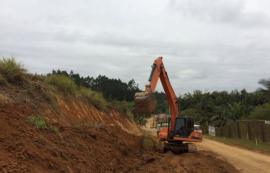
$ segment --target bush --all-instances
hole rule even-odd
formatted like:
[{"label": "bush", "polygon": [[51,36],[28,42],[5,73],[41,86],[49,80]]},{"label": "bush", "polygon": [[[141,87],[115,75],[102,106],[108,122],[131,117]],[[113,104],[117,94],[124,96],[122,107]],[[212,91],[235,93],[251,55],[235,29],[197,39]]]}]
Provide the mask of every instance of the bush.
[{"label": "bush", "polygon": [[65,94],[75,95],[76,94],[77,86],[74,81],[69,78],[69,77],[62,75],[54,74],[56,75],[50,75],[46,77],[45,82],[56,87],[57,89],[61,91]]},{"label": "bush", "polygon": [[107,102],[101,93],[94,91],[93,91],[90,89],[83,87],[81,87],[79,91],[80,96],[84,97],[85,98],[98,109],[106,111],[108,107],[108,103]]},{"label": "bush", "polygon": [[251,113],[249,117],[252,119],[268,120],[270,120],[270,103],[267,103],[256,107]]},{"label": "bush", "polygon": [[39,116],[31,116],[27,117],[27,121],[35,127],[35,128],[40,129],[48,129],[48,126],[45,119],[44,118],[44,117],[37,115]]},{"label": "bush", "polygon": [[22,66],[22,65],[17,63],[14,58],[4,58],[0,59],[0,73],[4,79],[5,78],[8,82],[14,83],[18,83],[17,82],[21,83],[23,81],[26,71]]}]

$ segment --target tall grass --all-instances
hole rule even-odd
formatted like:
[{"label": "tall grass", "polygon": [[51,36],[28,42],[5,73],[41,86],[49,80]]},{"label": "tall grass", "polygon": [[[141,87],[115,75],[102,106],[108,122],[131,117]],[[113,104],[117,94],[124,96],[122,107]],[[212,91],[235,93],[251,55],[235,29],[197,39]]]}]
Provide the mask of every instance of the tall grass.
[{"label": "tall grass", "polygon": [[2,77],[2,81],[0,76],[0,80],[1,82],[5,81],[3,79],[11,83],[14,83],[21,84],[21,83],[24,79],[26,71],[22,66],[22,65],[16,62],[14,58],[8,58],[2,57],[0,60],[0,73]]},{"label": "tall grass", "polygon": [[60,91],[61,91],[65,94],[75,96],[79,96],[84,98],[97,108],[104,111],[107,110],[108,106],[108,104],[107,102],[101,93],[100,93],[84,87],[81,87],[77,86],[75,82],[67,76],[58,74],[54,74],[46,77],[45,81],[46,83],[55,87]]},{"label": "tall grass", "polygon": [[108,107],[108,103],[105,99],[101,93],[94,91],[93,91],[90,89],[83,87],[81,87],[79,91],[80,96],[81,96],[85,98],[98,109],[106,111]]},{"label": "tall grass", "polygon": [[70,95],[74,95],[76,94],[77,86],[74,81],[69,78],[69,77],[62,75],[55,74],[53,75],[49,75],[45,80],[45,82],[57,88],[57,89],[65,94]]}]

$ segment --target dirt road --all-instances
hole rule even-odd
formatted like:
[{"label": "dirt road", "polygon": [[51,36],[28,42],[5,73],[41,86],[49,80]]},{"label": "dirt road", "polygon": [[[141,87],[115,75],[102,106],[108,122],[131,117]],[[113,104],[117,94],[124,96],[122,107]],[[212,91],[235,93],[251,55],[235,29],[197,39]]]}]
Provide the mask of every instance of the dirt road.
[{"label": "dirt road", "polygon": [[269,156],[255,152],[244,149],[239,148],[237,147],[231,146],[218,142],[207,139],[204,139],[203,143],[198,147],[202,150],[204,150],[211,151],[217,154],[230,163],[235,166],[235,168],[239,170],[240,172],[249,173],[253,173],[257,172],[264,173],[270,173],[270,156]]},{"label": "dirt road", "polygon": [[[233,166],[222,158],[221,158],[216,154],[208,150],[201,145],[199,146],[200,150],[198,152],[192,153],[173,154],[172,152],[168,152],[164,154],[161,154],[161,158],[148,159],[152,161],[138,168],[138,172],[161,173],[218,173],[220,172],[225,173],[238,173],[239,171]],[[154,118],[148,118],[146,125],[142,128],[146,133],[156,139],[156,129],[152,128],[151,127]]]}]

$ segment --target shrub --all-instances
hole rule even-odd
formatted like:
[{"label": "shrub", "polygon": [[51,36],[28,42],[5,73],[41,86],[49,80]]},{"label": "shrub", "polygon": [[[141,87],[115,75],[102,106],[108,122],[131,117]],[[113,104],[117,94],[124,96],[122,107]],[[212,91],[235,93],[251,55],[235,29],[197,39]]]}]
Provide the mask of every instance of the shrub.
[{"label": "shrub", "polygon": [[75,84],[73,80],[72,80],[68,77],[63,75],[55,74],[54,75],[50,75],[46,77],[45,82],[56,87],[57,89],[61,91],[65,94],[75,95],[77,89],[77,85]]},{"label": "shrub", "polygon": [[20,84],[23,81],[26,71],[22,66],[22,65],[16,62],[14,58],[4,58],[0,59],[0,74],[1,74],[3,78],[5,78],[8,82],[15,83],[19,82]]},{"label": "shrub", "polygon": [[40,129],[48,129],[48,126],[46,121],[43,116],[39,116],[40,115],[36,116],[31,116],[27,117],[27,121],[35,127],[35,128]]},{"label": "shrub", "polygon": [[108,103],[107,102],[101,93],[94,91],[93,91],[90,89],[83,87],[81,87],[79,91],[79,94],[83,97],[85,98],[98,109],[106,111],[108,107]]},{"label": "shrub", "polygon": [[268,120],[270,120],[270,103],[267,103],[256,107],[251,113],[249,117],[253,119]]}]

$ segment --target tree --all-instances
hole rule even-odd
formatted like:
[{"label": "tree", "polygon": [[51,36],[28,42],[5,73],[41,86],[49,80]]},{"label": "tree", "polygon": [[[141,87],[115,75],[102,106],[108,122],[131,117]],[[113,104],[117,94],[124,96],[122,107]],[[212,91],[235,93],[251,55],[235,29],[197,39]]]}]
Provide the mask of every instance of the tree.
[{"label": "tree", "polygon": [[267,103],[256,107],[251,113],[249,117],[249,118],[254,119],[266,120],[270,120],[270,103]]}]

